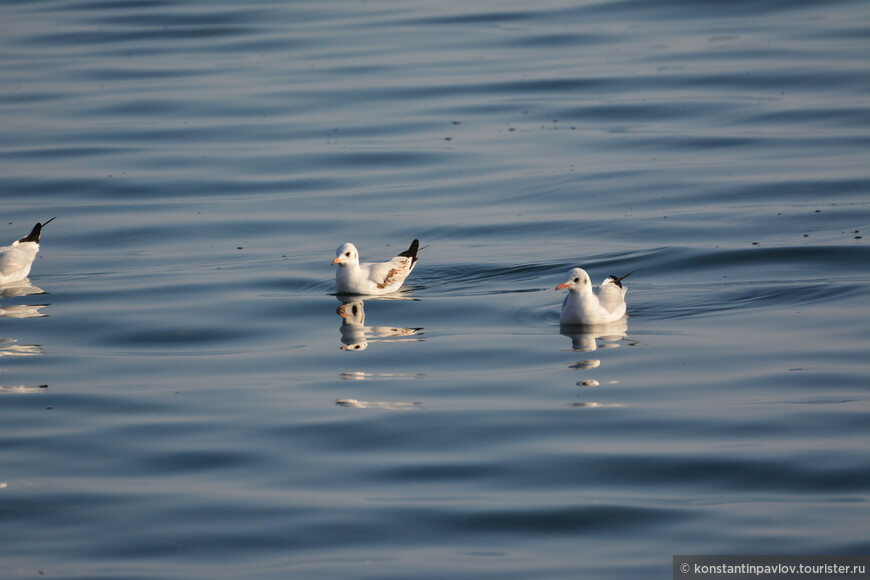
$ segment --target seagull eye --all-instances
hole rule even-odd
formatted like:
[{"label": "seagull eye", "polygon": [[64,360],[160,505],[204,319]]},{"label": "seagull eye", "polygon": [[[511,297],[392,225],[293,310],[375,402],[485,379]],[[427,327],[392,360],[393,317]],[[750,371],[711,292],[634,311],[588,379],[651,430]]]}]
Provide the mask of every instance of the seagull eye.
[{"label": "seagull eye", "polygon": [[344,254],[348,257],[350,257],[351,253],[349,251]]},{"label": "seagull eye", "polygon": [[574,281],[575,282],[579,282],[580,280],[579,278],[575,278]]}]

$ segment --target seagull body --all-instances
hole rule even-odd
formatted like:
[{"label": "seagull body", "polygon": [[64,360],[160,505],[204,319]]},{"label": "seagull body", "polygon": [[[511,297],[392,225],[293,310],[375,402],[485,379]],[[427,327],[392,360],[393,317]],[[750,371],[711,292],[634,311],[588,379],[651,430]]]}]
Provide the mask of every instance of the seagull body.
[{"label": "seagull body", "polygon": [[331,263],[339,266],[336,272],[336,293],[341,294],[378,295],[393,293],[399,289],[416,264],[419,247],[419,241],[415,239],[407,250],[397,255],[387,262],[375,263],[360,263],[358,249],[351,243],[345,243],[336,250],[336,257]]},{"label": "seagull body", "polygon": [[568,289],[569,291],[564,300],[560,317],[560,324],[567,325],[594,325],[607,324],[620,320],[625,316],[626,308],[625,295],[628,289],[622,285],[621,281],[633,272],[621,277],[610,276],[602,282],[597,295],[593,290],[588,274],[582,268],[575,268],[569,271],[567,281],[557,286],[555,290]]},{"label": "seagull body", "polygon": [[30,272],[32,264],[39,250],[39,241],[42,227],[56,218],[52,218],[44,223],[37,223],[28,236],[18,239],[8,246],[0,247],[0,286],[15,282],[26,278]]}]

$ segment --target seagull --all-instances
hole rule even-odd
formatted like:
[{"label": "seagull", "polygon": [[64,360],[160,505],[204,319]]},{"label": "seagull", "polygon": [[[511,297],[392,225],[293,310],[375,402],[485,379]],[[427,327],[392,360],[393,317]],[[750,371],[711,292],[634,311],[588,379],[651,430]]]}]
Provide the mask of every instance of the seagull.
[{"label": "seagull", "polygon": [[378,295],[393,293],[399,289],[416,264],[419,247],[419,241],[415,238],[406,251],[400,253],[387,262],[375,263],[359,263],[359,253],[356,247],[351,243],[345,243],[336,250],[336,257],[331,263],[339,266],[336,272],[336,290],[338,294]]},{"label": "seagull", "polygon": [[39,241],[42,228],[56,218],[54,217],[43,223],[36,223],[29,235],[15,241],[9,246],[0,247],[0,286],[21,280],[27,277],[30,272],[32,264],[39,250]]},{"label": "seagull", "polygon": [[610,276],[601,283],[597,296],[593,291],[589,276],[586,271],[580,268],[575,268],[569,271],[567,281],[557,286],[555,290],[569,289],[564,301],[560,317],[560,324],[567,325],[595,325],[612,323],[623,318],[626,311],[626,303],[624,298],[627,291],[621,282],[637,270],[631,272],[621,277]]}]

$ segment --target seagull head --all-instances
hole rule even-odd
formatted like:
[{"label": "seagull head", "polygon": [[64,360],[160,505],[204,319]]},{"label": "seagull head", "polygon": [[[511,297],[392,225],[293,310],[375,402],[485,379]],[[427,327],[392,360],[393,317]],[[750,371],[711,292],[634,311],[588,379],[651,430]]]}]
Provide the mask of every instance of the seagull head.
[{"label": "seagull head", "polygon": [[360,325],[364,324],[365,318],[363,303],[361,302],[351,302],[345,303],[337,309],[337,314],[343,318],[343,323],[351,325],[355,324]]},{"label": "seagull head", "polygon": [[340,349],[346,351],[359,351],[367,349],[368,344],[366,341],[361,343],[355,343],[343,345]]},{"label": "seagull head", "polygon": [[591,290],[591,281],[586,271],[580,268],[574,268],[568,272],[568,279],[563,283],[555,287],[555,290],[567,289],[571,292],[577,293]]},{"label": "seagull head", "polygon": [[332,262],[333,265],[337,264],[347,266],[354,264],[358,264],[359,257],[357,248],[351,243],[344,243],[336,249],[336,257]]}]

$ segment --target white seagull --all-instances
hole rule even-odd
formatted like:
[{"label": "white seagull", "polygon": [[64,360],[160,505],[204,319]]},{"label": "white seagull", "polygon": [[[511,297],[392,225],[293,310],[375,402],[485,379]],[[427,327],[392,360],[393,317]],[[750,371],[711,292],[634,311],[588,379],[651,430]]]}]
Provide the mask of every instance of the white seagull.
[{"label": "white seagull", "polygon": [[593,291],[590,278],[586,271],[580,268],[575,268],[569,271],[567,281],[557,286],[555,290],[568,289],[569,291],[564,300],[560,317],[560,324],[567,325],[596,325],[612,323],[623,318],[626,312],[625,295],[628,289],[622,286],[621,282],[636,270],[622,277],[610,276],[603,281],[597,294]]},{"label": "white seagull", "polygon": [[336,272],[336,290],[338,294],[378,295],[396,292],[413,269],[418,259],[419,241],[415,239],[407,250],[400,253],[387,262],[375,263],[360,263],[358,249],[351,243],[345,243],[336,250],[336,257],[331,263],[339,266]]},{"label": "white seagull", "polygon": [[39,250],[39,241],[42,228],[54,219],[54,217],[44,223],[36,223],[29,235],[15,241],[9,246],[0,247],[0,286],[21,280],[27,277],[30,272],[32,264]]}]

